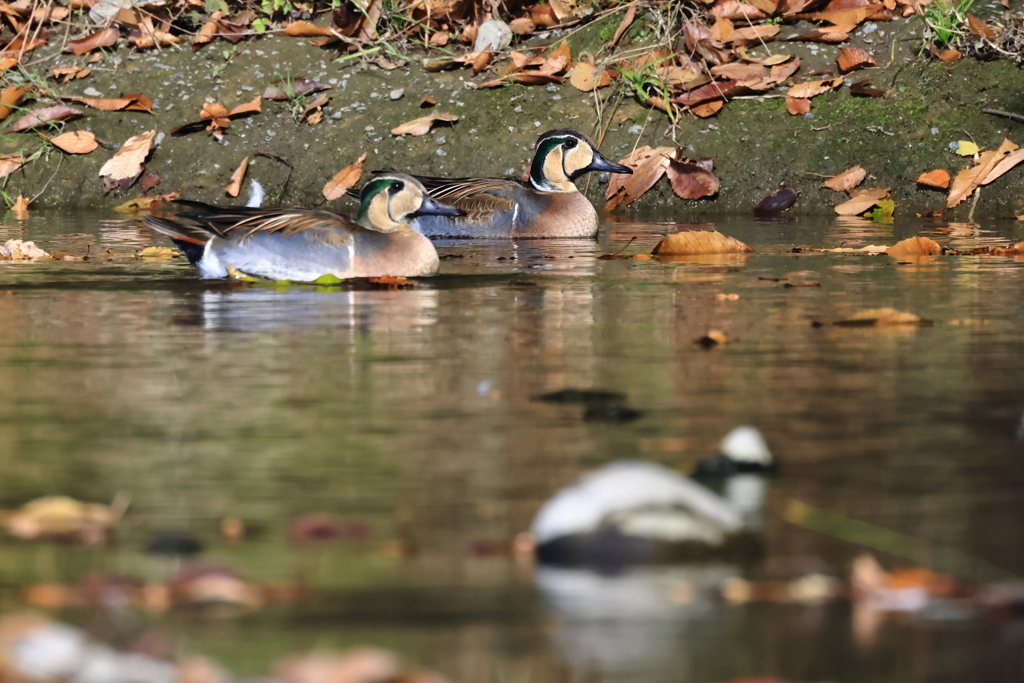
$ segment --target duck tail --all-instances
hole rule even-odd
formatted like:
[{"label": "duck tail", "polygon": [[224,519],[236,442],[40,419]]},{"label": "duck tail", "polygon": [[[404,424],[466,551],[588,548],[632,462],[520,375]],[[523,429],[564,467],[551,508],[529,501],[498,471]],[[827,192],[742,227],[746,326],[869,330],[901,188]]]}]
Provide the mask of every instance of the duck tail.
[{"label": "duck tail", "polygon": [[158,232],[168,236],[185,255],[193,266],[197,265],[198,261],[203,257],[207,243],[212,235],[200,227],[187,225],[168,219],[150,214],[142,216],[146,225]]}]

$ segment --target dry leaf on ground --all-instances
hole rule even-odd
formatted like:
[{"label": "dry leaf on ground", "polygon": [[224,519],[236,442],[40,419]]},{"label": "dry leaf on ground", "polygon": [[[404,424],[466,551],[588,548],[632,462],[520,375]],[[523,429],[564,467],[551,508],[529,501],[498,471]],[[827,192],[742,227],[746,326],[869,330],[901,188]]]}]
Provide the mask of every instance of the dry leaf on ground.
[{"label": "dry leaf on ground", "polygon": [[14,153],[0,156],[0,178],[3,178],[20,169],[24,164],[24,160],[20,153]]},{"label": "dry leaf on ground", "polygon": [[862,182],[866,176],[866,170],[858,165],[846,170],[839,174],[824,182],[821,186],[840,192],[844,192],[854,188]]},{"label": "dry leaf on ground", "polygon": [[901,241],[888,249],[886,253],[890,256],[899,259],[922,256],[938,255],[942,255],[942,248],[937,242],[926,237],[916,236]]},{"label": "dry leaf on ground", "polygon": [[83,111],[62,105],[54,106],[36,110],[25,115],[15,121],[10,130],[16,132],[27,130],[48,123],[58,121],[62,121],[81,116],[83,115]]},{"label": "dry leaf on ground", "polygon": [[853,216],[862,214],[877,204],[882,199],[866,194],[860,194],[834,207],[835,212],[839,215],[846,216]]},{"label": "dry leaf on ground", "polygon": [[281,31],[282,35],[293,37],[310,37],[333,36],[331,27],[319,27],[308,21],[296,21],[289,24]]},{"label": "dry leaf on ground", "polygon": [[811,108],[810,100],[805,98],[799,98],[787,96],[785,103],[788,113],[795,116],[807,114]]},{"label": "dry leaf on ground", "polygon": [[611,41],[611,45],[615,46],[626,31],[632,24],[635,18],[636,10],[636,2],[630,4],[625,15],[616,30]]},{"label": "dry leaf on ground", "polygon": [[855,70],[877,66],[876,62],[871,54],[865,50],[861,49],[850,49],[845,47],[840,49],[841,54],[837,59],[837,63],[841,71],[846,72],[850,72]]},{"label": "dry leaf on ground", "polygon": [[987,175],[984,179],[981,184],[986,185],[994,181],[1016,166],[1024,160],[1024,147],[1011,152],[1001,159],[991,171]]},{"label": "dry leaf on ground", "polygon": [[119,111],[127,108],[133,101],[127,98],[91,98],[71,96],[61,98],[66,100],[75,102],[103,111]]},{"label": "dry leaf on ground", "polygon": [[676,161],[672,158],[666,171],[672,188],[676,195],[684,199],[697,199],[714,195],[720,190],[720,182],[711,171],[693,163]]},{"label": "dry leaf on ground", "polygon": [[433,106],[437,104],[438,100],[429,94],[425,94],[422,98],[418,104],[419,108],[427,108]]},{"label": "dry leaf on ground", "polygon": [[231,197],[237,197],[240,191],[242,183],[244,179],[247,168],[249,164],[249,157],[245,157],[235,171],[234,171],[226,188],[226,193]]},{"label": "dry leaf on ground", "polygon": [[921,325],[929,325],[933,322],[908,312],[902,312],[892,308],[879,308],[861,311],[842,320],[836,321],[832,324],[843,326],[878,326],[904,324]]},{"label": "dry leaf on ground", "polygon": [[64,66],[51,69],[51,74],[59,83],[64,84],[72,80],[84,78],[91,74],[90,70],[81,68],[76,66]]},{"label": "dry leaf on ground", "polygon": [[21,99],[26,89],[24,86],[12,86],[4,89],[0,95],[0,121],[5,120],[10,114]]},{"label": "dry leaf on ground", "polygon": [[942,52],[937,55],[937,58],[941,61],[948,63],[959,61],[963,56],[960,51],[954,49],[950,49]]},{"label": "dry leaf on ground", "polygon": [[651,252],[655,255],[688,255],[753,253],[754,249],[736,239],[715,231],[693,230],[667,235]]},{"label": "dry leaf on ground", "polygon": [[408,135],[415,136],[421,136],[425,135],[429,132],[436,122],[451,123],[458,121],[459,117],[456,115],[448,113],[438,113],[422,117],[413,120],[402,124],[391,130],[392,134],[398,136]]},{"label": "dry leaf on ground", "polygon": [[788,97],[799,98],[810,98],[837,88],[843,84],[844,79],[840,77],[835,78],[815,81],[792,85],[787,93]]},{"label": "dry leaf on ground", "polygon": [[129,138],[113,157],[106,162],[99,172],[100,177],[106,177],[113,181],[125,180],[137,177],[142,171],[145,160],[150,150],[157,130],[152,130]]},{"label": "dry leaf on ground", "polygon": [[72,154],[88,154],[97,148],[98,144],[93,133],[88,131],[74,131],[65,133],[50,139],[51,143],[63,151]]},{"label": "dry leaf on ground", "polygon": [[100,48],[109,47],[115,45],[120,36],[118,29],[111,27],[107,27],[99,30],[81,39],[69,41],[68,45],[65,51],[69,51],[76,55],[82,55],[92,50]]},{"label": "dry leaf on ground", "polygon": [[570,84],[574,87],[583,92],[591,92],[596,89],[606,87],[612,82],[612,76],[610,70],[606,69],[599,72],[594,64],[585,62],[578,62],[574,68],[570,80]]},{"label": "dry leaf on ground", "polygon": [[997,165],[1001,161],[1012,151],[1016,150],[1017,146],[1008,139],[1005,139],[997,150],[984,152],[980,154],[975,165],[958,173],[951,185],[946,208],[953,208],[971,195],[975,190],[988,176]]},{"label": "dry leaf on ground", "polygon": [[607,201],[604,210],[610,210],[621,205],[625,207],[648,190],[663,176],[669,165],[670,158],[675,152],[675,148],[669,147],[652,148],[645,146],[636,150],[618,162],[633,169],[633,175],[613,174],[606,192]]},{"label": "dry leaf on ground", "polygon": [[344,195],[348,189],[354,186],[358,181],[361,175],[363,168],[363,163],[366,157],[366,153],[363,153],[357,160],[337,173],[325,186],[322,192],[326,201],[332,201]]},{"label": "dry leaf on ground", "polygon": [[949,173],[941,169],[937,169],[932,171],[922,174],[917,178],[916,182],[920,184],[943,189],[948,189],[950,182],[950,177]]},{"label": "dry leaf on ground", "polygon": [[536,29],[536,25],[534,21],[527,17],[521,17],[509,22],[509,27],[512,32],[517,35],[523,35],[531,33]]}]

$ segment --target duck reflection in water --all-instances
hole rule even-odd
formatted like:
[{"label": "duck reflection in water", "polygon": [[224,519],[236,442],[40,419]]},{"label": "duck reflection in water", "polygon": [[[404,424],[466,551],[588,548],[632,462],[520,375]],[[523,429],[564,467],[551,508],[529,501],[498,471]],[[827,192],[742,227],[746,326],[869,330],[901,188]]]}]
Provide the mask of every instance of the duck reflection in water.
[{"label": "duck reflection in water", "polygon": [[614,680],[620,674],[634,678],[645,672],[680,672],[668,662],[681,657],[685,660],[727,626],[731,614],[720,598],[720,589],[727,580],[740,577],[743,566],[763,554],[759,531],[766,488],[766,474],[773,469],[773,459],[758,429],[746,426],[734,429],[723,440],[718,454],[700,464],[692,479],[656,463],[631,460],[613,462],[594,471],[554,495],[540,510],[530,526],[539,565],[534,578],[548,608],[558,617],[553,637],[558,650],[573,666]]}]

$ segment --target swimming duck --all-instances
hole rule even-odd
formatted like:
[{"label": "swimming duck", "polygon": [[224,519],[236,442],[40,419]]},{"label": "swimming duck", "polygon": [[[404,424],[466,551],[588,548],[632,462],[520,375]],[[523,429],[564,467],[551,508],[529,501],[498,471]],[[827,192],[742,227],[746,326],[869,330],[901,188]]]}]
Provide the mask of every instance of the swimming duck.
[{"label": "swimming duck", "polygon": [[[537,513],[530,530],[540,562],[558,565],[595,565],[608,568],[632,564],[723,557],[738,559],[756,556],[761,545],[753,533],[760,522],[760,509],[764,499],[764,483],[760,477],[751,474],[728,477],[722,493],[657,463],[637,460],[622,460],[607,464],[587,474],[575,483],[557,492]],[[738,436],[732,432],[723,440],[718,458],[744,459],[755,452],[764,465],[771,465],[771,456],[755,428],[746,426]],[[756,448],[736,449],[737,442]]]},{"label": "swimming duck", "polygon": [[438,268],[438,257],[432,242],[411,227],[418,217],[430,216],[462,216],[462,211],[435,201],[417,180],[404,174],[390,173],[377,176],[362,189],[358,220],[315,209],[269,209],[238,207],[219,207],[191,201],[177,201],[193,210],[177,216],[192,221],[194,225],[148,214],[143,219],[150,227],[170,237],[199,271],[202,278],[249,277],[306,282],[328,275],[343,279],[347,278],[391,276],[418,277],[435,275]]},{"label": "swimming duck", "polygon": [[418,221],[418,230],[429,237],[442,238],[531,238],[594,237],[598,231],[597,213],[588,199],[578,190],[573,181],[589,171],[606,171],[614,173],[632,174],[630,167],[612,162],[601,154],[592,140],[581,132],[569,129],[555,129],[542,134],[538,139],[529,177],[526,182],[493,178],[471,178],[449,179],[417,176],[433,197],[465,211],[465,216],[423,216]]}]

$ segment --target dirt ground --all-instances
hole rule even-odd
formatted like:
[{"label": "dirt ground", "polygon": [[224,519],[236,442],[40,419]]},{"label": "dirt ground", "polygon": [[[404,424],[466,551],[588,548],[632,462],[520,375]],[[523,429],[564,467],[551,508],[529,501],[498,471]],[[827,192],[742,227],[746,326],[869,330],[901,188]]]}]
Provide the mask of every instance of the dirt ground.
[{"label": "dirt ground", "polygon": [[[178,191],[190,199],[230,203],[224,188],[243,157],[254,158],[247,176],[263,182],[270,202],[307,206],[321,203],[324,182],[365,151],[365,167],[444,176],[521,176],[539,132],[558,127],[575,127],[597,138],[606,127],[602,152],[619,160],[637,145],[680,145],[691,158],[712,157],[722,188],[715,198],[691,201],[676,198],[665,179],[633,205],[615,210],[622,215],[681,221],[724,213],[749,212],[758,199],[786,185],[800,192],[792,213],[827,213],[845,197],[820,186],[823,179],[858,163],[869,172],[865,187],[890,187],[897,217],[939,209],[945,204],[945,192],[918,186],[913,180],[924,172],[941,167],[953,174],[972,163],[952,153],[949,143],[968,138],[987,150],[997,147],[1005,135],[1024,145],[1023,124],[980,112],[983,107],[1024,114],[1024,74],[1010,61],[940,63],[920,56],[922,23],[917,18],[861,26],[846,47],[863,47],[873,53],[880,67],[851,75],[846,84],[870,76],[873,87],[885,90],[883,98],[855,97],[847,87],[813,98],[811,114],[793,117],[785,111],[785,86],[770,96],[730,101],[718,115],[703,120],[685,113],[674,124],[664,113],[641,106],[622,82],[593,94],[582,93],[568,84],[476,90],[475,84],[494,77],[493,73],[471,77],[469,70],[426,73],[415,59],[393,72],[351,60],[338,64],[337,53],[313,47],[305,39],[265,36],[233,46],[218,41],[195,53],[187,46],[137,54],[120,49],[92,68],[90,77],[52,88],[62,95],[103,96],[142,92],[154,101],[154,113],[85,111],[86,117],[67,123],[65,130],[90,130],[107,146],[85,156],[64,156],[54,149],[6,180],[6,194],[36,196],[33,207],[88,208],[112,207],[140,194],[139,186],[104,194],[98,171],[120,143],[139,132],[157,129],[159,142],[146,167],[162,179],[154,193]],[[301,76],[333,84],[326,117],[315,127],[295,120],[288,103],[264,100],[262,114],[232,122],[222,144],[204,131],[178,137],[169,135],[172,128],[198,119],[202,103],[216,100],[229,107],[251,100],[270,83],[284,76]],[[982,190],[976,213],[980,218],[1024,214],[1024,170],[1018,168]],[[839,46],[779,40],[752,51],[794,54],[803,61],[794,83],[821,77],[820,72],[835,72]],[[459,122],[419,138],[395,137],[389,132],[395,125],[432,112],[456,113]],[[600,45],[602,32],[619,21],[613,16],[568,35],[574,56]],[[30,152],[42,143],[33,133],[6,133],[0,139],[0,153]],[[579,185],[600,206],[607,179],[592,174]],[[37,67],[42,73],[56,65],[85,65],[85,57],[61,55]],[[779,39],[805,32],[809,25],[785,25]],[[969,201],[947,214],[949,219],[964,219],[971,205]],[[439,101],[433,109],[420,109],[421,98],[428,93]],[[258,152],[275,154],[295,166],[289,181],[287,166]],[[352,210],[351,200],[343,199],[329,206],[340,211]],[[531,41],[542,45],[561,39],[565,32]]]}]

